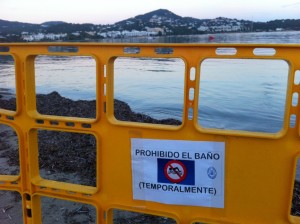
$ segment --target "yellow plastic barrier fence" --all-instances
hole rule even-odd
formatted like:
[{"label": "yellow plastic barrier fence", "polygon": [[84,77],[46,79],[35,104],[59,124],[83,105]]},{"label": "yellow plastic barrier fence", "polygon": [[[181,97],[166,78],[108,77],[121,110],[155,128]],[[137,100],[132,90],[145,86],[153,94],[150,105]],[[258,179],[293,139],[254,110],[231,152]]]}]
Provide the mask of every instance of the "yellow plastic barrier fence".
[{"label": "yellow plastic barrier fence", "polygon": [[[0,107],[0,125],[10,128],[15,132],[19,150],[19,174],[0,174],[0,192],[14,191],[21,195],[22,215],[24,223],[46,223],[49,217],[57,218],[58,223],[71,223],[72,217],[89,214],[89,222],[77,221],[83,223],[126,223],[125,218],[140,223],[300,223],[300,217],[291,213],[292,200],[297,163],[300,150],[299,108],[298,97],[300,86],[296,79],[300,72],[300,45],[216,44],[113,44],[91,43],[9,43],[0,45],[0,56],[9,56],[13,58],[15,75],[16,109]],[[276,72],[271,62],[283,63],[286,76],[282,117],[283,122],[279,129],[274,132],[244,130],[215,126],[206,126],[201,123],[201,100],[208,100],[202,98],[202,77],[206,72],[202,65],[215,60],[227,63],[249,61],[255,65],[262,61],[267,61],[267,69]],[[115,61],[125,59],[179,59],[183,63],[182,122],[176,125],[143,123],[116,119],[114,103],[115,91]],[[82,117],[43,113],[37,106],[39,101],[36,88],[37,58],[41,56],[74,56],[91,57],[95,62],[95,116]],[[88,169],[95,178],[93,183],[76,181],[76,175],[67,180],[56,175],[55,170],[61,161],[59,156],[71,148],[67,165],[75,158],[79,158],[73,165],[77,170]],[[88,139],[93,150],[87,149],[85,153],[75,153],[83,138]],[[1,199],[0,203],[3,213],[7,214],[15,205]],[[95,163],[81,168],[79,161],[85,161],[89,158]],[[64,202],[81,205],[77,208],[66,210]],[[44,165],[51,157],[53,164],[47,165],[51,169],[43,174]],[[60,211],[50,206],[53,202],[62,204]],[[41,147],[47,148],[54,153],[43,154]],[[44,105],[49,103],[54,110],[58,106],[54,103],[43,101]],[[63,145],[57,146],[57,138],[62,138]],[[7,136],[3,133],[0,144],[3,144]],[[172,83],[171,78],[161,85]],[[123,222],[118,216],[124,213]],[[2,218],[9,221],[12,215]],[[270,105],[270,112],[277,109]],[[247,84],[241,83],[248,92]],[[58,219],[63,212],[64,219]],[[48,137],[45,144],[41,140]],[[238,93],[242,98],[244,93]],[[58,137],[57,133],[64,133]]]}]

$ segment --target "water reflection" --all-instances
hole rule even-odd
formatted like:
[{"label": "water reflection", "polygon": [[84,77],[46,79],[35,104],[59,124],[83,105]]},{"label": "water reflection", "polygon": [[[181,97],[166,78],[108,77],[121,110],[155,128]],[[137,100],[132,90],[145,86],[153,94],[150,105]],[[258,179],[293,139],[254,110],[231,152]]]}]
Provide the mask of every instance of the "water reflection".
[{"label": "water reflection", "polygon": [[[267,43],[265,44],[274,43],[300,43],[300,31],[286,31],[284,32],[265,32],[243,33],[227,33],[215,34],[193,35],[180,35],[172,36],[150,37],[116,38],[117,39],[103,39],[98,41],[103,42],[126,43]],[[213,35],[214,39],[209,38]]]},{"label": "water reflection", "polygon": [[75,100],[81,99],[84,100],[96,100],[96,61],[92,57],[86,56],[38,56],[35,60],[36,93],[46,94],[55,91],[59,92],[63,96]]},{"label": "water reflection", "polygon": [[14,60],[12,56],[10,55],[0,55],[0,62],[1,64],[0,69],[4,66],[2,65],[9,64],[11,65],[14,64]]},{"label": "water reflection", "polygon": [[[0,96],[3,96],[1,98],[7,98],[14,97],[14,99],[16,94],[15,79],[15,71],[14,58],[10,55],[0,55]],[[6,109],[5,106],[2,105],[1,107],[5,109]]]},{"label": "water reflection", "polygon": [[[286,62],[267,60],[262,63],[257,60],[252,63],[246,63],[242,60],[226,61],[221,65],[211,58],[201,69],[201,84],[199,108],[199,123],[207,127],[228,128],[235,130],[242,128],[246,130],[268,131],[267,126],[272,127],[272,131],[280,130],[283,119],[288,67]],[[181,120],[182,118],[184,74],[184,63],[177,64],[176,59],[158,59],[140,58],[135,60],[118,60],[115,69],[115,97],[128,103],[134,111],[147,114],[159,119],[172,117]],[[36,93],[49,93],[56,90],[63,96],[75,100],[92,100],[96,98],[96,62],[92,57],[38,56],[35,61]],[[300,43],[300,31],[285,32],[242,33],[222,34],[214,34],[214,43]],[[160,42],[187,43],[212,43],[209,39],[209,35],[192,35],[190,36],[177,36],[142,38],[120,39],[111,39],[112,42],[139,42],[156,43]],[[15,74],[13,57],[0,56],[0,82],[1,96],[11,92],[15,94]],[[300,71],[296,71],[295,85],[300,83]],[[249,124],[254,121],[254,126]],[[225,119],[221,120],[222,115]]]},{"label": "water reflection", "polygon": [[201,64],[200,79],[199,110],[199,124],[204,127],[209,128],[266,132],[277,132],[282,129],[284,117],[288,75],[289,66],[284,60],[234,59],[207,59]]},{"label": "water reflection", "polygon": [[114,63],[114,98],[127,102],[133,110],[133,111],[149,115],[157,119],[175,118],[182,121],[183,107],[184,79],[185,63],[180,59],[174,58],[170,59],[162,58],[117,58]]}]

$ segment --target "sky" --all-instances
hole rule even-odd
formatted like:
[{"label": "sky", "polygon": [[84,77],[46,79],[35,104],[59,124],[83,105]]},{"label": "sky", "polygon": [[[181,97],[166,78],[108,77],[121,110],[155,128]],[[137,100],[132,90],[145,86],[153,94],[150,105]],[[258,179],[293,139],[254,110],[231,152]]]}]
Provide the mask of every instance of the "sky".
[{"label": "sky", "polygon": [[185,17],[187,16],[202,19],[212,19],[220,16],[224,17],[264,22],[276,19],[300,19],[300,0],[205,0],[147,0],[78,0],[0,0],[0,19],[23,22],[36,23],[42,23],[48,21],[63,21],[73,23],[111,24],[123,20],[158,9],[167,9],[178,15]]}]

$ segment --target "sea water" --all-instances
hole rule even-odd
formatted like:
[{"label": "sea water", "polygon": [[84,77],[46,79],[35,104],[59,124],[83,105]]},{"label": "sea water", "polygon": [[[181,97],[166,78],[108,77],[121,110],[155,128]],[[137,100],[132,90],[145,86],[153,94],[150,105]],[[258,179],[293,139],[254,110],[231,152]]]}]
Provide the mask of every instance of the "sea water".
[{"label": "sea water", "polygon": [[[207,59],[199,65],[201,70],[198,110],[198,122],[202,127],[265,132],[277,132],[282,128],[285,106],[288,70],[288,64],[282,60],[249,60],[233,59],[229,60],[213,59]],[[114,63],[114,98],[127,102],[133,111],[146,114],[157,119],[174,118],[182,121],[184,100],[184,79],[185,65],[182,59],[175,58],[167,60],[162,58],[130,58],[117,58]],[[91,100],[96,99],[97,92],[104,90],[96,90],[97,75],[95,58],[84,56],[69,57],[65,56],[38,56],[35,60],[35,73],[36,93],[46,94],[56,90],[63,96],[75,100]],[[300,43],[300,31],[285,32],[238,33],[226,34],[215,34],[213,42],[220,43]],[[0,60],[0,94],[4,96],[10,96],[15,94],[15,74],[12,57]],[[192,35],[190,36],[182,36],[160,37],[150,39],[146,38],[116,39],[109,41],[128,42],[139,42],[212,43],[208,35]]]}]

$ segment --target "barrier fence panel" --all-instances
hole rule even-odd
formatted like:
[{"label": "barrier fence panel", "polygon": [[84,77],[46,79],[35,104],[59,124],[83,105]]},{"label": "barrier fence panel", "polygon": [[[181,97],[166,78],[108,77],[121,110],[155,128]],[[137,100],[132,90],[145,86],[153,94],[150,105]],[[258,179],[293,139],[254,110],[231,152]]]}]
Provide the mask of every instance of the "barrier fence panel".
[{"label": "barrier fence panel", "polygon": [[0,222],[7,223],[85,223],[247,223],[300,223],[300,175],[297,171],[300,149],[299,103],[300,83],[300,45],[218,44],[113,44],[91,43],[9,43],[0,45],[0,208]]}]

